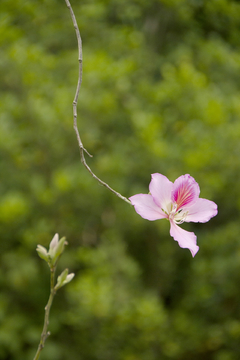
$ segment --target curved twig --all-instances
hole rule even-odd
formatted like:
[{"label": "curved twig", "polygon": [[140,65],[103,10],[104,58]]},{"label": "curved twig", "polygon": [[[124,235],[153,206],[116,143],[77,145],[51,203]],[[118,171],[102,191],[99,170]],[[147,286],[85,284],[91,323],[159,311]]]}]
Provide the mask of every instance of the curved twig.
[{"label": "curved twig", "polygon": [[121,199],[130,204],[131,206],[131,202],[125,197],[113,189],[106,183],[99,178],[94,174],[89,166],[86,162],[84,154],[84,152],[88,154],[88,156],[92,157],[84,147],[81,139],[77,125],[77,103],[80,89],[82,81],[82,42],[80,33],[74,13],[70,3],[69,0],[65,0],[66,4],[69,9],[76,34],[78,45],[78,53],[79,69],[79,73],[76,91],[75,96],[73,102],[73,126],[76,134],[79,147],[80,151],[81,161],[82,163],[92,176],[94,178],[101,184]]}]

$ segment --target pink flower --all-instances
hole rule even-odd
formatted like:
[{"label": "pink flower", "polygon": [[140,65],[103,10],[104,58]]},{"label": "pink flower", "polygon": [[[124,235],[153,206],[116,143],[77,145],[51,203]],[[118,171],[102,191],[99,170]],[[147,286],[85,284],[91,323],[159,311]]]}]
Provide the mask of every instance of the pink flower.
[{"label": "pink flower", "polygon": [[217,205],[213,202],[199,197],[200,189],[198,184],[193,177],[187,174],[183,175],[176,179],[174,183],[168,180],[168,178],[158,173],[152,174],[152,179],[149,186],[150,194],[138,194],[129,198],[137,213],[143,218],[151,221],[165,218],[170,221],[170,234],[178,243],[180,247],[187,248],[191,251],[193,258],[199,249],[196,243],[197,238],[195,234],[182,229],[177,225],[186,222],[208,222],[212,217],[217,215]]}]

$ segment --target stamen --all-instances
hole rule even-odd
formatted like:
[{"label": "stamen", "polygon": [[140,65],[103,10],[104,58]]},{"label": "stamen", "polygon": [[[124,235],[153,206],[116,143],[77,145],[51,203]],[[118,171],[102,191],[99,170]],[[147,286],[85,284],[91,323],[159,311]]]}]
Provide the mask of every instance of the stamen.
[{"label": "stamen", "polygon": [[174,218],[174,222],[177,224],[183,224],[181,223],[185,222],[186,218],[188,214],[188,211],[187,211],[182,214],[179,214],[183,211],[182,210],[181,208],[175,215]]}]

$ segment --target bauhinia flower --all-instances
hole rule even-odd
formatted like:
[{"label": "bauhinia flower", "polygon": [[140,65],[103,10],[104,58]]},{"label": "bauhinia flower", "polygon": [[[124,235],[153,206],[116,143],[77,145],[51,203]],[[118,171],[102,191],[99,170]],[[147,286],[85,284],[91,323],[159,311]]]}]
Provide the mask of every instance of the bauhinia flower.
[{"label": "bauhinia flower", "polygon": [[181,248],[187,248],[190,250],[193,258],[199,249],[196,242],[197,238],[195,234],[187,231],[178,226],[184,222],[206,222],[218,214],[217,206],[214,202],[199,197],[200,189],[198,184],[193,177],[187,174],[178,177],[173,184],[166,176],[156,173],[151,175],[152,179],[149,186],[150,194],[138,194],[129,198],[137,213],[145,219],[152,221],[165,218],[170,221],[170,234],[178,243]]}]

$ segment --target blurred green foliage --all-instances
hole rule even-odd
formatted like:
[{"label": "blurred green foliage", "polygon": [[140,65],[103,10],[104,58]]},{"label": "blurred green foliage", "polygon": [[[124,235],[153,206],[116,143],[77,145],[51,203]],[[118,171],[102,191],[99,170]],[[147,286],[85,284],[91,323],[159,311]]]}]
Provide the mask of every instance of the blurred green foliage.
[{"label": "blurred green foliage", "polygon": [[84,146],[95,156],[87,160],[94,172],[116,190],[128,197],[140,192],[147,193],[151,173],[158,172],[166,175],[173,181],[182,174],[190,173],[200,185],[202,197],[215,201],[219,207],[219,215],[206,224],[187,224],[182,227],[197,233],[200,250],[193,260],[188,250],[181,250],[169,234],[169,224],[164,221],[148,222],[136,214],[134,210],[96,182],[81,164],[77,142],[72,126],[72,105],[78,76],[77,43],[69,12],[63,0],[1,0],[0,5],[0,222],[0,287],[0,359],[33,359],[40,336],[49,289],[48,268],[35,251],[37,243],[47,247],[55,232],[67,237],[69,246],[59,265],[76,273],[74,280],[57,294],[52,310],[50,325],[51,334],[42,355],[42,359],[123,360],[235,360],[240,359],[240,244],[239,240],[240,176],[240,2],[231,0],[71,0],[83,39],[83,80],[78,107],[78,122]]}]

